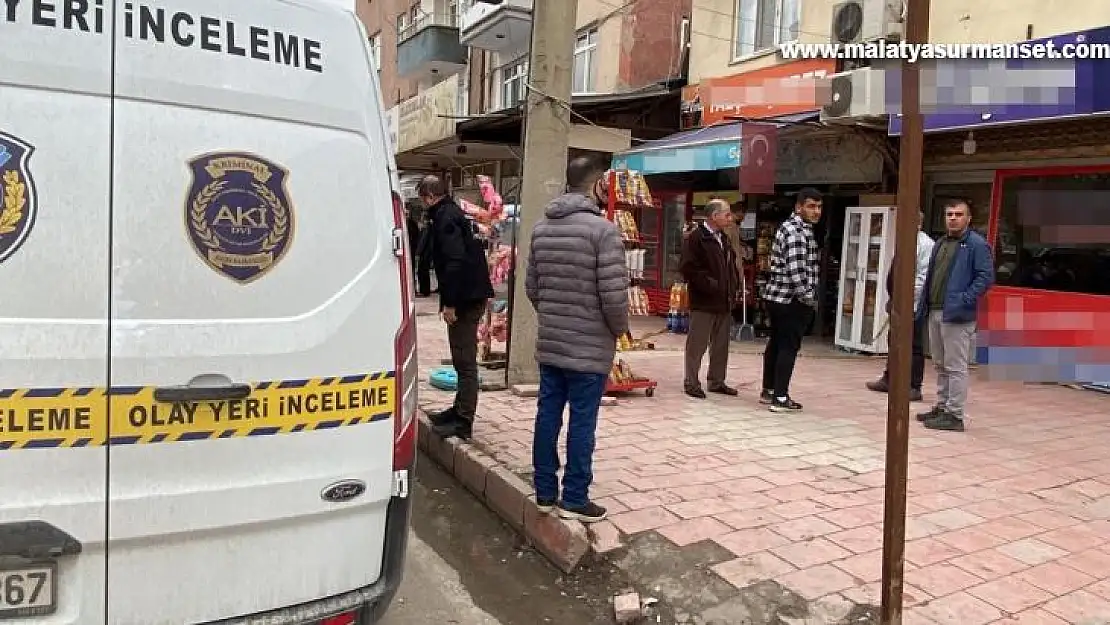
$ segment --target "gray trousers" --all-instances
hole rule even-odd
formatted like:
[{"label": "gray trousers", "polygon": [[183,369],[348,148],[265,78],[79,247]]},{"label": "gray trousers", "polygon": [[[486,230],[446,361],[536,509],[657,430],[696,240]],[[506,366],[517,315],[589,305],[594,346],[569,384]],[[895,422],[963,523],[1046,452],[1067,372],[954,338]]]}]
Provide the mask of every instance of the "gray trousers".
[{"label": "gray trousers", "polygon": [[947,323],[942,321],[943,311],[929,311],[928,328],[931,354],[937,371],[937,407],[945,410],[959,418],[963,418],[968,393],[969,379],[969,365],[972,353],[972,340],[975,334],[976,323]]},{"label": "gray trousers", "polygon": [[709,350],[709,361],[707,380],[709,388],[717,388],[725,385],[729,352],[729,343],[731,335],[732,318],[731,313],[713,313],[698,311],[691,311],[688,331],[685,348],[685,366],[684,389],[700,389],[700,370],[705,351]]}]

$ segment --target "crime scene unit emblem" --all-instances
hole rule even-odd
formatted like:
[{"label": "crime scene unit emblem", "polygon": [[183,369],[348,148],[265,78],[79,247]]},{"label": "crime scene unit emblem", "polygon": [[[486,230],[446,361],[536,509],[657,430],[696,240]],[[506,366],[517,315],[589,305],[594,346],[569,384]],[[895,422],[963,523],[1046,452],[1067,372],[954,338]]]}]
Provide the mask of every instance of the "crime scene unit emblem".
[{"label": "crime scene unit emblem", "polygon": [[28,166],[29,159],[34,150],[32,146],[12,136],[0,131],[0,264],[15,254],[28,237],[34,224],[37,211],[37,201],[35,189]]},{"label": "crime scene unit emblem", "polygon": [[250,283],[266,274],[279,262],[288,250],[294,232],[294,215],[287,188],[288,171],[279,165],[253,154],[237,152],[222,152],[202,155],[189,162],[193,178],[185,206],[186,227],[196,251],[212,269],[242,284]]}]

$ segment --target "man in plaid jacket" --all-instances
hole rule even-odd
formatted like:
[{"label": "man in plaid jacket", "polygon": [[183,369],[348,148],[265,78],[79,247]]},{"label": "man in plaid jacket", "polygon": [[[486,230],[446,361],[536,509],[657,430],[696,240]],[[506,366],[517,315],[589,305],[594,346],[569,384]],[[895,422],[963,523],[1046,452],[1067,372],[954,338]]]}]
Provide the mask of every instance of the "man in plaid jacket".
[{"label": "man in plaid jacket", "polygon": [[776,234],[771,252],[771,274],[763,292],[763,297],[767,302],[770,321],[770,339],[764,351],[763,380],[760,402],[768,405],[771,412],[796,412],[802,410],[802,405],[789,397],[789,386],[802,340],[818,304],[819,253],[813,226],[820,220],[823,200],[819,192],[811,188],[804,188],[798,193],[794,215],[781,224]]}]

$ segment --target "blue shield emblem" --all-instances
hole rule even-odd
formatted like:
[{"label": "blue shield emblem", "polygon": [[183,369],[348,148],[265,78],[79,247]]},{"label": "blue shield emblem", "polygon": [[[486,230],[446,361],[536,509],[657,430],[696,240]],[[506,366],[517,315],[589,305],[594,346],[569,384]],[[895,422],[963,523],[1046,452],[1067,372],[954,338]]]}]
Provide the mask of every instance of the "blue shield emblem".
[{"label": "blue shield emblem", "polygon": [[287,189],[288,171],[281,166],[256,155],[242,152],[221,152],[199,156],[189,162],[192,182],[185,204],[185,223],[192,244],[204,262],[217,272],[242,284],[250,283],[272,270],[289,249],[294,229],[294,213]]},{"label": "blue shield emblem", "polygon": [[34,224],[37,212],[37,198],[33,180],[28,167],[29,159],[34,150],[32,146],[17,138],[0,131],[0,264],[15,254],[28,237]]}]

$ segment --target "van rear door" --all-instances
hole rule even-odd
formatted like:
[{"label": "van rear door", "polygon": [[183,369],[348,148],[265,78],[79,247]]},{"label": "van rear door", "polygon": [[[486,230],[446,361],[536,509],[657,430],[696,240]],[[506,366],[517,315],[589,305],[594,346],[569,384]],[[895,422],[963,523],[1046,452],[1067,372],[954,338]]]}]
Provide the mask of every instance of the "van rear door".
[{"label": "van rear door", "polygon": [[394,339],[402,317],[398,260],[393,253],[393,212],[380,104],[355,16],[319,2],[169,0],[137,4],[121,29],[116,59],[113,152],[111,419],[109,485],[108,619],[114,623],[204,623],[301,604],[374,584],[380,574],[387,506],[393,492]]},{"label": "van rear door", "polygon": [[0,622],[63,624],[103,624],[105,589],[106,418],[109,218],[111,36],[104,35],[105,15],[91,11],[75,21],[27,2],[0,4]]}]

